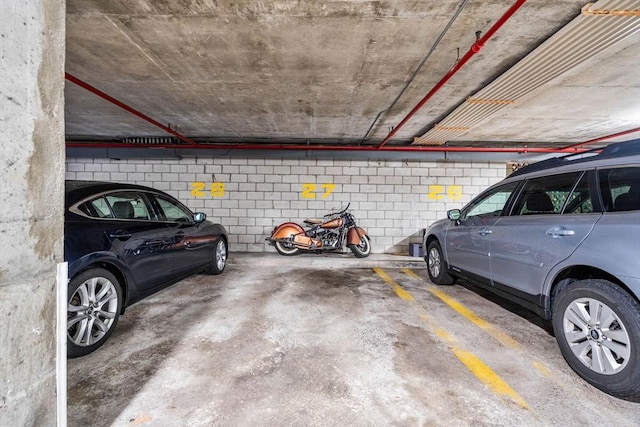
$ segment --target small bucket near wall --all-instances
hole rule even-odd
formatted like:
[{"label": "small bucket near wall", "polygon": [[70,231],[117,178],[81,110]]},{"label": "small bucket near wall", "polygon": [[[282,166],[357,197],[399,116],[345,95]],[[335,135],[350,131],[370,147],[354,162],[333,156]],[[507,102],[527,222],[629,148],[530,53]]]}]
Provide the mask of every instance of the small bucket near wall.
[{"label": "small bucket near wall", "polygon": [[423,257],[424,253],[422,245],[418,243],[411,243],[409,246],[409,255],[415,257]]}]

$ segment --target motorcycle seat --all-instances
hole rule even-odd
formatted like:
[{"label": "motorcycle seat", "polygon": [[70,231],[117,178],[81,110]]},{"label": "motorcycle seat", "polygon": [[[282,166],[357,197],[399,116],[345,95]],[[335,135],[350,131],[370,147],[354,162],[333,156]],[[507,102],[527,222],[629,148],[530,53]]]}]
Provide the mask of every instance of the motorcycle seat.
[{"label": "motorcycle seat", "polygon": [[305,224],[312,225],[317,225],[322,223],[324,221],[320,219],[306,219],[303,221]]}]

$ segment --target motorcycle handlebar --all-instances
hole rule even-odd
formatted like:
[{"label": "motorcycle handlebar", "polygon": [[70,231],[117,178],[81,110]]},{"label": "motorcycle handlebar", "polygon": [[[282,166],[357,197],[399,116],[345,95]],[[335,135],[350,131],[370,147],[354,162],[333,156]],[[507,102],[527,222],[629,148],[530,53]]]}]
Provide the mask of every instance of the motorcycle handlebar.
[{"label": "motorcycle handlebar", "polygon": [[339,211],[330,213],[324,215],[324,217],[329,217],[333,215],[337,215],[346,212],[350,205],[350,201],[345,208]]}]

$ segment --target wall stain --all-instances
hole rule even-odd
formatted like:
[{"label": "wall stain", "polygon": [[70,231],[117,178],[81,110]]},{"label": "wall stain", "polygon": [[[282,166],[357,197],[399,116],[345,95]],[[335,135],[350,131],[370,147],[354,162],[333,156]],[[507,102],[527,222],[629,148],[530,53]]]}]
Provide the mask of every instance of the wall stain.
[{"label": "wall stain", "polygon": [[50,4],[45,2],[43,11],[44,19],[41,36],[42,46],[42,59],[38,72],[37,81],[40,111],[34,122],[34,128],[32,136],[33,150],[28,160],[27,185],[31,217],[29,234],[34,240],[34,253],[39,259],[55,260],[62,261],[63,214],[64,184],[64,161],[65,157],[64,144],[64,85],[61,77],[64,71],[64,32],[58,30],[60,21],[64,22],[64,8],[60,9],[58,5]]}]

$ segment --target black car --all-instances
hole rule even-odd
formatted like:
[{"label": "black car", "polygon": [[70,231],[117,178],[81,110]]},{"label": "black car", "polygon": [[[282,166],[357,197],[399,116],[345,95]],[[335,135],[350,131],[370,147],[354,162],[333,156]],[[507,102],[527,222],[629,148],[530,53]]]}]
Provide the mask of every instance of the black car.
[{"label": "black car", "polygon": [[228,252],[228,238],[224,226],[207,221],[205,213],[194,213],[176,199],[161,191],[138,185],[106,182],[66,180],[64,256],[68,264],[69,283],[68,288],[68,357],[83,356],[99,348],[109,337],[126,307],[190,275],[202,271],[212,274],[222,274],[226,264]]}]

